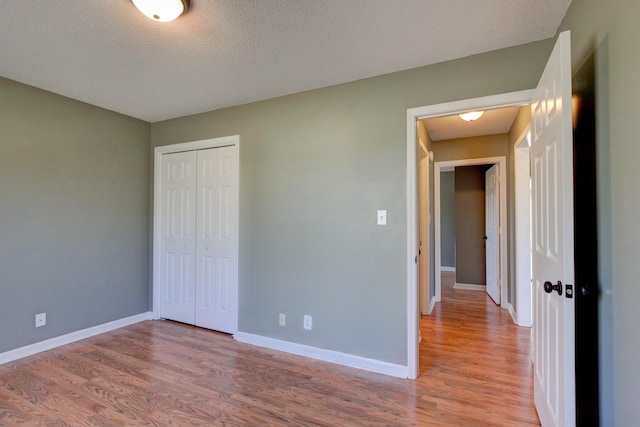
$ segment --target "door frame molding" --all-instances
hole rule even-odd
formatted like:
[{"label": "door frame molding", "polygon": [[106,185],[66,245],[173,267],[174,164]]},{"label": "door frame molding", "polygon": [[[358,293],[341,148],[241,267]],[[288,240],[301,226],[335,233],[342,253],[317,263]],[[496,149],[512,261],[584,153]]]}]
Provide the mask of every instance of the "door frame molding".
[{"label": "door frame molding", "polygon": [[420,317],[418,291],[418,277],[417,264],[415,260],[418,253],[418,227],[417,220],[418,216],[417,189],[417,120],[432,117],[445,116],[478,109],[488,109],[529,104],[533,98],[534,90],[519,91],[430,105],[407,109],[407,162],[406,166],[407,174],[407,252],[406,256],[407,282],[407,355],[408,378],[417,379],[419,372],[419,354],[418,337]]},{"label": "door frame molding", "polygon": [[[152,301],[153,305],[151,313],[152,319],[160,319],[161,313],[161,253],[161,242],[162,220],[161,216],[162,208],[162,190],[161,186],[162,170],[162,156],[165,154],[229,146],[235,147],[235,154],[234,155],[236,163],[239,166],[239,157],[240,140],[239,135],[228,136],[160,146],[154,148],[154,169],[153,192],[153,239],[152,248],[153,252],[152,259]],[[237,199],[238,207],[235,220],[238,225],[235,238],[237,243],[236,247],[238,251],[237,258],[239,254],[239,204]],[[238,311],[236,306],[235,332],[237,332],[238,316]],[[240,189],[238,184],[238,191],[236,196],[239,198]],[[237,294],[235,300],[239,307]],[[236,169],[239,179],[239,167]],[[238,286],[236,286],[236,295],[238,292]]]},{"label": "door frame molding", "polygon": [[514,216],[515,224],[514,231],[514,273],[516,294],[518,295],[514,309],[516,323],[521,326],[532,327],[533,297],[532,293],[531,260],[531,212],[530,200],[531,192],[529,184],[531,175],[530,166],[530,133],[531,125],[528,124],[514,143]]},{"label": "door frame molding", "polygon": [[499,249],[500,269],[500,292],[501,308],[509,308],[508,297],[508,279],[507,275],[508,257],[507,244],[508,240],[507,201],[507,194],[506,190],[507,182],[507,167],[506,156],[498,156],[494,157],[463,159],[458,160],[434,162],[434,206],[435,226],[434,230],[435,244],[435,298],[436,302],[441,301],[441,239],[440,182],[442,169],[463,166],[470,166],[494,164],[498,164],[499,182],[499,196],[500,245]]}]

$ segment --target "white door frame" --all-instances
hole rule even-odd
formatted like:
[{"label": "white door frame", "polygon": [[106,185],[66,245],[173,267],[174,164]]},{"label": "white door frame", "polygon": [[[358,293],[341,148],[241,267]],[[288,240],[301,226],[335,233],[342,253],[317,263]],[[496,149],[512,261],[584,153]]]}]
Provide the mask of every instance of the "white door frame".
[{"label": "white door frame", "polygon": [[503,308],[507,308],[508,289],[507,274],[508,252],[506,249],[508,240],[506,223],[507,219],[507,196],[506,192],[507,178],[507,172],[506,156],[499,156],[495,157],[466,159],[448,161],[434,162],[434,205],[435,227],[434,231],[435,243],[435,299],[437,302],[441,301],[441,233],[440,190],[440,173],[444,170],[461,166],[470,166],[494,164],[498,164],[499,178],[499,199],[500,243],[499,247],[500,271],[500,304]]},{"label": "white door frame", "polygon": [[[163,154],[227,146],[231,146],[235,147],[235,152],[236,162],[239,166],[239,135],[229,136],[189,142],[156,147],[154,150],[154,190],[153,225],[153,259],[152,280],[153,298],[152,319],[159,319],[161,315],[161,258],[161,245],[162,223],[161,219],[162,193],[161,189],[162,167],[162,158]],[[236,309],[236,326],[235,331],[237,331],[237,306]],[[238,224],[239,212],[239,208],[237,217],[235,219]],[[238,243],[238,235],[236,234],[235,238]],[[236,293],[238,292],[238,286],[236,286]],[[235,300],[237,305],[237,294]],[[236,172],[239,174],[239,167]]]},{"label": "white door frame", "polygon": [[418,119],[451,115],[472,110],[482,110],[527,104],[531,102],[534,90],[526,90],[463,100],[407,109],[407,254],[406,258],[407,264],[407,358],[408,378],[414,379],[418,377],[419,369],[419,350],[418,343],[419,319],[418,277],[417,264],[418,249],[417,174],[417,134],[416,123]]},{"label": "white door frame", "polygon": [[516,322],[519,326],[532,327],[532,321],[531,244],[531,222],[530,199],[531,195],[530,184],[530,125],[528,125],[514,143],[514,185],[515,201],[514,205],[515,231],[515,258],[514,262],[515,272],[516,303],[514,308]]}]

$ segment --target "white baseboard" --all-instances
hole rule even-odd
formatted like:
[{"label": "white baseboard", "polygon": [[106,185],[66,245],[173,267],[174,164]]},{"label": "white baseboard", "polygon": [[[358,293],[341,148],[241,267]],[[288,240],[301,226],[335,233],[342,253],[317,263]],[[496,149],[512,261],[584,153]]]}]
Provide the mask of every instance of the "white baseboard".
[{"label": "white baseboard", "polygon": [[517,313],[511,304],[509,304],[504,308],[508,308],[510,314],[515,324],[522,327],[526,327],[531,328],[532,325],[521,322]]},{"label": "white baseboard", "polygon": [[234,336],[235,339],[241,342],[271,349],[347,366],[364,370],[402,378],[408,378],[408,367],[354,355],[339,352],[286,341],[242,332],[238,332]]},{"label": "white baseboard", "polygon": [[517,317],[517,315],[513,308],[513,306],[509,303],[507,303],[505,308],[507,308],[510,315],[512,319],[515,324],[518,324]]},{"label": "white baseboard", "polygon": [[102,324],[49,339],[12,350],[0,354],[0,365],[6,363],[25,357],[29,356],[61,346],[117,329],[147,320],[151,320],[151,312],[147,312]]},{"label": "white baseboard", "polygon": [[456,271],[456,268],[454,267],[441,266],[440,269],[441,271],[454,272]]},{"label": "white baseboard", "polygon": [[433,311],[434,308],[437,301],[436,300],[434,296],[430,301],[427,310],[426,315],[430,315]]},{"label": "white baseboard", "polygon": [[454,287],[454,289],[468,290],[481,291],[486,291],[486,286],[484,285],[471,284],[459,283],[456,282],[453,287]]}]

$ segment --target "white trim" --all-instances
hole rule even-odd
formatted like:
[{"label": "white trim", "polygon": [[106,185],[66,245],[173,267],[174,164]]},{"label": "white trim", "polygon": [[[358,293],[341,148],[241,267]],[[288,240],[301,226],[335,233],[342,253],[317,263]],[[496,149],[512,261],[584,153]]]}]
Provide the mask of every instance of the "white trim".
[{"label": "white trim", "polygon": [[[159,146],[154,149],[154,200],[153,223],[153,264],[152,277],[153,299],[153,308],[152,313],[153,319],[159,319],[161,316],[161,278],[162,274],[161,269],[161,242],[159,237],[161,234],[161,211],[162,202],[161,198],[162,158],[164,154],[186,151],[228,146],[235,146],[236,163],[238,166],[238,191],[236,195],[239,199],[240,186],[239,177],[239,154],[240,144],[239,135],[233,135],[231,136],[221,137],[163,146]],[[238,208],[236,212],[236,224],[238,224],[237,231],[235,238],[238,245],[236,245],[238,264],[239,265],[239,204],[237,199],[236,202]],[[238,319],[238,311],[236,306],[236,315],[234,331],[237,331]],[[238,284],[236,284],[236,294],[235,301],[238,306]],[[239,277],[236,271],[235,278]]]},{"label": "white trim", "polygon": [[406,256],[407,266],[407,364],[408,371],[406,376],[410,379],[418,379],[418,369],[420,329],[419,327],[420,315],[418,284],[418,265],[417,260],[419,248],[418,223],[418,214],[417,209],[418,203],[417,185],[418,175],[417,171],[418,167],[417,138],[417,128],[416,117],[412,110],[408,108],[407,113],[407,252]]},{"label": "white trim", "polygon": [[518,137],[514,144],[514,216],[515,220],[514,235],[514,271],[516,300],[515,307],[516,323],[521,326],[531,327],[532,323],[532,309],[531,262],[531,241],[530,234],[531,230],[530,191],[530,151],[527,138],[530,132],[530,123]]},{"label": "white trim", "polygon": [[452,272],[456,272],[456,267],[441,266],[440,269],[442,271]]},{"label": "white trim", "polygon": [[469,109],[493,109],[511,106],[520,106],[530,104],[535,90],[532,89],[475,98],[449,102],[420,107],[412,108],[407,110],[412,117],[414,121],[419,119],[439,117],[454,115]]},{"label": "white trim", "polygon": [[435,296],[434,298],[437,302],[441,302],[441,261],[441,235],[440,231],[441,225],[440,213],[441,179],[441,171],[437,166],[437,162],[434,162],[434,240],[434,259],[436,268],[434,274],[435,281],[434,282],[434,292]]},{"label": "white trim", "polygon": [[467,291],[486,291],[488,286],[484,285],[477,285],[474,283],[461,283],[455,282],[453,285],[453,289],[461,289]]},{"label": "white trim", "polygon": [[486,285],[471,284],[461,283],[456,282],[453,286],[455,290],[456,289],[464,290],[479,291],[486,291]]},{"label": "white trim", "polygon": [[262,347],[293,354],[364,370],[407,379],[408,367],[354,355],[339,352],[281,340],[242,332],[238,332],[233,336],[237,341]]},{"label": "white trim", "polygon": [[87,338],[111,331],[137,323],[152,319],[151,312],[146,312],[140,314],[131,316],[66,334],[12,350],[0,354],[0,365],[6,363],[42,352]]},{"label": "white trim", "polygon": [[513,306],[509,303],[507,307],[509,313],[512,319],[515,324],[518,324],[517,319],[517,315],[513,308]]},{"label": "white trim", "polygon": [[[407,252],[407,358],[408,378],[414,379],[418,377],[419,367],[418,338],[418,327],[420,316],[417,283],[417,266],[414,260],[417,255],[418,240],[417,213],[417,154],[416,146],[417,136],[416,121],[423,118],[445,116],[455,114],[473,109],[488,109],[529,104],[533,98],[534,90],[520,91],[438,104],[407,109]],[[436,263],[435,279],[439,283],[440,265],[439,258]],[[437,186],[434,192],[439,193]],[[439,177],[435,178],[439,184]]]},{"label": "white trim", "polygon": [[436,302],[435,298],[431,300],[427,310],[426,314],[429,315],[432,313],[435,307]]}]

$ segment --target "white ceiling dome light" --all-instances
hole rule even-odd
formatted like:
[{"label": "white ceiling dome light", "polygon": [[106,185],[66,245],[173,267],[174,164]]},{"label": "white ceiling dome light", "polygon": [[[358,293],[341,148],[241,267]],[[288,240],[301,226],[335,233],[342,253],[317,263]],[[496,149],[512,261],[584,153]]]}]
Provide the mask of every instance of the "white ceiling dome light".
[{"label": "white ceiling dome light", "polygon": [[132,0],[135,6],[146,16],[154,21],[163,22],[173,21],[187,11],[190,5],[190,0]]},{"label": "white ceiling dome light", "polygon": [[480,118],[484,113],[484,111],[474,111],[470,112],[459,114],[459,116],[462,120],[469,121],[474,121]]}]

